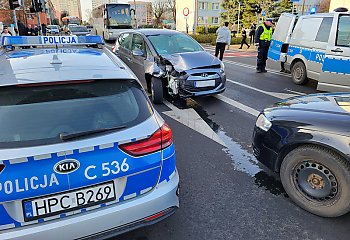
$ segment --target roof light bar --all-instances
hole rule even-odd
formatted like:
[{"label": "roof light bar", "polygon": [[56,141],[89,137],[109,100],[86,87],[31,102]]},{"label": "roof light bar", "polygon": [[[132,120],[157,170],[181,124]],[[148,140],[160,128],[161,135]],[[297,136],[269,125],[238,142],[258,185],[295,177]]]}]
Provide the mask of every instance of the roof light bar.
[{"label": "roof light bar", "polygon": [[53,46],[60,45],[64,46],[71,45],[95,45],[104,44],[103,39],[99,36],[76,36],[71,36],[7,36],[3,37],[2,44],[4,46]]}]

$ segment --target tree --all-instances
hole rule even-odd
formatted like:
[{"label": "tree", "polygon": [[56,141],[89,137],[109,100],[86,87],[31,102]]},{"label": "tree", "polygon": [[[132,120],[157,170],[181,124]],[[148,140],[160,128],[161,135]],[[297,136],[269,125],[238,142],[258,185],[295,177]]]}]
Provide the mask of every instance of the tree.
[{"label": "tree", "polygon": [[[253,23],[258,23],[258,16],[253,10],[253,6],[258,3],[262,9],[266,14],[265,18],[275,18],[276,21],[282,13],[285,12],[292,12],[292,4],[291,0],[283,0],[279,1],[269,0],[240,0],[241,4],[240,11],[240,26],[245,28],[249,27]],[[222,7],[226,10],[221,14],[221,18],[225,21],[232,23],[238,24],[238,6],[239,8],[238,0],[223,0]],[[260,18],[262,17],[260,13]]]},{"label": "tree", "polygon": [[167,11],[166,4],[163,0],[153,0],[152,5],[153,14],[156,20],[155,24],[157,25],[155,26],[159,26],[162,17],[165,12]]},{"label": "tree", "polygon": [[319,5],[318,11],[316,12],[323,13],[329,12],[331,0],[320,0]]},{"label": "tree", "polygon": [[176,0],[167,0],[166,4],[168,9],[172,14],[174,22],[176,23]]}]

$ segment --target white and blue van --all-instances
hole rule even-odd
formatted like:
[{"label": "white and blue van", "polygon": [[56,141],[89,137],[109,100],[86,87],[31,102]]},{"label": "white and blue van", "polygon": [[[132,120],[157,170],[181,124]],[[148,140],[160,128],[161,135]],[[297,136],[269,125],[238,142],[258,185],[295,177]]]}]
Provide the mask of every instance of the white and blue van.
[{"label": "white and blue van", "polygon": [[283,13],[279,19],[273,35],[268,56],[271,60],[284,62],[286,69],[290,71],[294,82],[300,85],[304,84],[310,79],[316,80],[318,83],[317,89],[324,91],[350,91],[350,12],[333,12],[328,13],[299,16],[291,14]]}]

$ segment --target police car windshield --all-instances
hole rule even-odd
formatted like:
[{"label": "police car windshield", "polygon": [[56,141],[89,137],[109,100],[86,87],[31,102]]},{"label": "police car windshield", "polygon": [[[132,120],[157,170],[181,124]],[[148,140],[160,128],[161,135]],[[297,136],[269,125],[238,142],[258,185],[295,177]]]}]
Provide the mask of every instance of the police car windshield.
[{"label": "police car windshield", "polygon": [[180,34],[166,34],[152,35],[148,36],[149,41],[150,40],[158,54],[162,55],[165,54],[171,54],[187,52],[192,52],[203,51],[202,47],[195,41],[191,38],[184,34],[178,33]]},{"label": "police car windshield", "polygon": [[99,80],[80,83],[32,86],[28,85],[5,87],[0,88],[0,117],[1,121],[0,130],[0,148],[41,145],[62,142],[61,135],[67,133],[98,132],[102,129],[101,133],[111,133],[103,130],[119,127],[131,127],[144,121],[151,116],[152,111],[139,84],[133,81],[125,80]]}]

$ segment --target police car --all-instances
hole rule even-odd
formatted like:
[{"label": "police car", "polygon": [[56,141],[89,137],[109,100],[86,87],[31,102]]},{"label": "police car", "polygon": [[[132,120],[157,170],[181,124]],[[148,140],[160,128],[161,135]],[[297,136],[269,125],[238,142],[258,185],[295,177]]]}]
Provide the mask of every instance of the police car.
[{"label": "police car", "polygon": [[[107,238],[140,227],[152,224],[172,214],[179,207],[178,194],[178,185],[179,179],[175,163],[175,153],[172,135],[172,131],[152,106],[144,90],[135,76],[113,53],[102,47],[103,41],[99,36],[44,36],[42,37],[5,37],[3,41],[4,48],[0,53],[0,120],[0,239],[66,239]],[[20,50],[20,46],[37,46]]]}]

